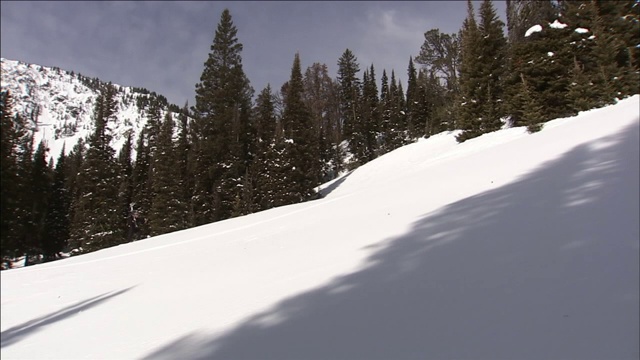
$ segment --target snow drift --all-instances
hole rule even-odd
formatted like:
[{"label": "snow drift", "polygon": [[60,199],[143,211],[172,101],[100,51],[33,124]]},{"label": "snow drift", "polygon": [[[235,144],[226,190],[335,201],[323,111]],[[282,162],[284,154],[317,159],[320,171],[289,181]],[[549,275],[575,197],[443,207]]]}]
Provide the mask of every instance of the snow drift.
[{"label": "snow drift", "polygon": [[612,106],[549,122],[540,133],[528,134],[524,128],[504,129],[457,145],[454,132],[441,134],[391,152],[322,187],[324,199],[275,209],[115,247],[72,258],[1,273],[2,359],[62,358],[67,359],[415,359],[637,359],[639,355],[639,98],[638,94]]}]

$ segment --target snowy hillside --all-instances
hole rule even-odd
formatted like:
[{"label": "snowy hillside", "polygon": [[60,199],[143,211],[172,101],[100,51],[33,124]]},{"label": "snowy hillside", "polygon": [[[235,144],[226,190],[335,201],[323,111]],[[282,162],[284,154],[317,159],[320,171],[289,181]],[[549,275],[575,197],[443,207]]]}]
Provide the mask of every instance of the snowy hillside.
[{"label": "snowy hillside", "polygon": [[324,199],[274,209],[144,240],[54,262],[1,272],[1,347],[3,359],[559,359],[637,359],[639,355],[639,95],[615,105],[547,123],[541,132],[528,135],[523,127],[503,130],[457,144],[453,133],[443,134],[400,148],[369,163],[323,187]]},{"label": "snowy hillside", "polygon": [[[94,103],[99,93],[89,83],[99,83],[98,79],[89,79],[64,70],[0,58],[2,74],[1,83],[2,89],[8,89],[13,97],[14,110],[30,121],[35,132],[34,141],[36,146],[43,138],[51,149],[49,153],[55,160],[65,144],[67,154],[80,138],[86,138],[94,129],[92,118]],[[139,98],[151,96],[135,89],[116,85],[118,92],[116,96],[117,109],[116,120],[108,124],[113,136],[112,145],[117,152],[124,142],[127,132],[132,131],[134,143],[147,120],[146,108],[139,105]]]}]

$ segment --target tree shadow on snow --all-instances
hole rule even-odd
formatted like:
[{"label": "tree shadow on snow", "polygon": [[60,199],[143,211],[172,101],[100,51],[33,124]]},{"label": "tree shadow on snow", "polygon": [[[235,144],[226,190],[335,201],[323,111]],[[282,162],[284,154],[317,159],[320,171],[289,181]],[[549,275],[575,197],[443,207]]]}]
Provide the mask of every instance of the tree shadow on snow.
[{"label": "tree shadow on snow", "polygon": [[335,190],[352,174],[353,170],[352,170],[347,173],[335,181],[325,188],[319,191],[319,195],[322,199],[328,195]]},{"label": "tree shadow on snow", "polygon": [[66,307],[57,311],[29,321],[6,330],[0,334],[2,348],[9,346],[18,342],[27,336],[31,335],[47,326],[59,321],[64,320],[96,306],[106,301],[124,293],[134,288],[130,287],[125,289],[106,293],[87,299]]},{"label": "tree shadow on snow", "polygon": [[328,285],[284,300],[269,311],[254,316],[230,332],[218,337],[195,333],[180,339],[149,355],[150,359],[420,359],[637,359],[639,355],[639,227],[639,136],[637,122],[618,134],[579,146],[508,185],[450,204],[416,222],[411,231],[376,248],[362,270],[338,278]]}]

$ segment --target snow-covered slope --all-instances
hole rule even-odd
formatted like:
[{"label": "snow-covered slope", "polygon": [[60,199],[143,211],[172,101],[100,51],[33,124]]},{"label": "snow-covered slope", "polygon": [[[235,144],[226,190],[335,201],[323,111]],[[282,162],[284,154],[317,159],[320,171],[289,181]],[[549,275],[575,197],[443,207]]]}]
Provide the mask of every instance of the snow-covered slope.
[{"label": "snow-covered slope", "polygon": [[324,199],[274,209],[54,262],[1,272],[2,359],[130,359],[137,358],[160,359],[639,359],[639,115],[640,95],[607,108],[589,111],[572,118],[553,120],[539,133],[528,135],[523,128],[507,129],[458,144],[450,132],[396,150],[323,187]]},{"label": "snow-covered slope", "polygon": [[[97,79],[92,79],[60,69],[1,58],[1,85],[3,90],[8,88],[13,98],[13,109],[29,121],[35,132],[34,140],[35,146],[44,139],[50,149],[49,155],[56,159],[64,146],[67,154],[80,138],[87,138],[94,129],[92,118],[95,101],[99,94],[95,85],[101,82]],[[119,152],[128,132],[132,131],[134,144],[147,119],[147,111],[138,98],[157,95],[145,93],[138,89],[115,85],[118,90],[116,97],[117,110],[114,121],[109,122],[108,126],[113,136],[112,147]]]}]

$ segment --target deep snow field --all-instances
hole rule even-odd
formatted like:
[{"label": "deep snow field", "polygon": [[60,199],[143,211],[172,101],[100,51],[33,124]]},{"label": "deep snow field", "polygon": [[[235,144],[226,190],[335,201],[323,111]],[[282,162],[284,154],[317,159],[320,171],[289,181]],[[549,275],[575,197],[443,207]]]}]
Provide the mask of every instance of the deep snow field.
[{"label": "deep snow field", "polygon": [[640,95],[636,95],[615,105],[548,122],[540,133],[528,134],[524,128],[506,129],[457,144],[454,132],[443,133],[393,151],[322,187],[323,199],[274,209],[144,240],[54,262],[1,272],[1,359],[519,359],[639,359],[639,347],[639,210],[639,123]]}]

